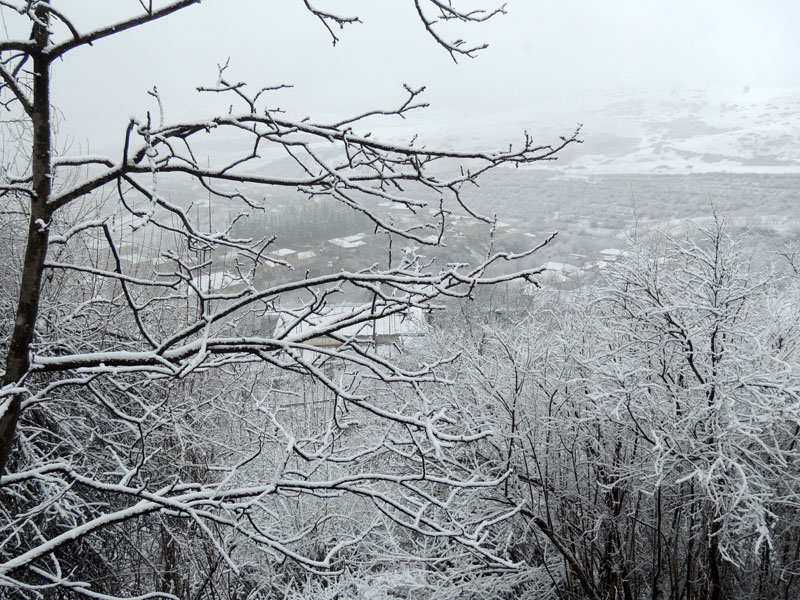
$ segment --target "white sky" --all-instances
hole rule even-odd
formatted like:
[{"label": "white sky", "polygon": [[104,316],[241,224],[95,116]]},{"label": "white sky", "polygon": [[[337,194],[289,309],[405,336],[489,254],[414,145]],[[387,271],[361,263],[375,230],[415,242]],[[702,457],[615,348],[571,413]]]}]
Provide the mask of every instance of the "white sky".
[{"label": "white sky", "polygon": [[[54,67],[57,104],[66,117],[62,130],[97,150],[122,134],[129,116],[140,115],[153,106],[145,92],[156,84],[163,96],[168,120],[208,117],[216,99],[195,93],[195,86],[216,82],[216,64],[230,58],[229,78],[251,82],[254,87],[292,82],[297,88],[275,95],[274,105],[290,109],[295,116],[356,113],[379,104],[394,106],[402,97],[401,84],[427,85],[426,99],[442,114],[486,113],[614,90],[668,89],[673,86],[800,87],[800,36],[794,30],[800,22],[800,1],[784,0],[507,0],[508,15],[478,26],[462,27],[452,36],[491,44],[476,60],[462,59],[457,66],[426,34],[416,17],[412,0],[317,0],[317,5],[341,14],[359,14],[364,22],[341,31],[341,41],[334,49],[326,31],[304,8],[302,0],[207,0],[158,22],[96,43],[93,47],[73,51]],[[60,0],[57,5],[82,31],[137,10],[138,0]],[[472,0],[471,4],[487,6],[493,2]]]}]

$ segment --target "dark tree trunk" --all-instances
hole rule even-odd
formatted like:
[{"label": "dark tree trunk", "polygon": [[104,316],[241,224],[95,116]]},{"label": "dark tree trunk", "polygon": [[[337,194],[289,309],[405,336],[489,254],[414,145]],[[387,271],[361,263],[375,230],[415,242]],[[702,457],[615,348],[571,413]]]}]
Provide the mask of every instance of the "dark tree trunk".
[{"label": "dark tree trunk", "polygon": [[[52,215],[48,203],[52,187],[49,57],[37,52],[33,57],[33,97],[31,114],[33,141],[33,151],[31,159],[32,185],[32,195],[30,199],[30,220],[18,303],[13,330],[8,349],[5,364],[6,369],[3,379],[3,386],[16,384],[24,378],[30,366],[30,352],[38,313],[42,279],[48,244],[48,226]],[[14,394],[0,418],[0,477],[4,472],[15,438],[16,426],[20,416],[22,395]],[[40,50],[46,46],[48,35],[46,27],[48,13],[40,9],[36,13],[41,23],[34,26],[34,38]]]},{"label": "dark tree trunk", "polygon": [[721,561],[718,536],[721,528],[718,522],[712,520],[710,528],[710,537],[708,549],[709,587],[709,600],[722,600],[723,596],[722,589],[722,579],[720,571]]}]

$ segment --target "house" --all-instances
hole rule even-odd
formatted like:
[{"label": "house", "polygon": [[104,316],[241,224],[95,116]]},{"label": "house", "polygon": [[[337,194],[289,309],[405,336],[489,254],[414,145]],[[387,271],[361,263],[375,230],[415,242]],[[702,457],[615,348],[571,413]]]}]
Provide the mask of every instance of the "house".
[{"label": "house", "polygon": [[276,258],[283,259],[296,253],[296,251],[289,248],[282,248],[270,253],[270,255]]},{"label": "house", "polygon": [[304,306],[295,310],[277,311],[266,316],[264,324],[272,337],[284,340],[296,340],[300,343],[320,348],[337,348],[347,343],[370,344],[376,347],[393,345],[405,338],[423,336],[427,330],[423,309],[411,307],[401,311],[379,316],[387,307],[370,303],[365,304],[341,304],[326,306],[318,311],[307,315]]},{"label": "house", "polygon": [[543,276],[559,280],[565,280],[570,277],[579,274],[581,269],[573,264],[549,261],[540,266],[544,271]]},{"label": "house", "polygon": [[298,252],[296,258],[299,263],[307,263],[316,258],[317,254],[313,251],[304,251],[302,252]]},{"label": "house", "polygon": [[625,251],[614,248],[609,248],[598,251],[604,261],[609,262],[614,262],[627,254]]},{"label": "house", "polygon": [[328,240],[329,243],[345,249],[350,249],[366,245],[362,238],[366,237],[366,233],[361,233],[341,238],[336,238]]},{"label": "house", "polygon": [[[539,278],[539,283],[552,288],[561,289],[570,289],[580,284],[581,275],[584,273],[583,269],[568,263],[550,261],[541,265],[542,272]],[[523,288],[523,295],[535,295],[537,288],[536,284],[529,284]]]}]

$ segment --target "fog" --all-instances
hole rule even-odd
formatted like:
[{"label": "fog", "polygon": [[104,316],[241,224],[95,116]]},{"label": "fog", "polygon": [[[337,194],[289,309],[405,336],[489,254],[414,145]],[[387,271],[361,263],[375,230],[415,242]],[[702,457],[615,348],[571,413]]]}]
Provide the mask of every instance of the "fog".
[{"label": "fog", "polygon": [[[358,15],[363,22],[336,32],[340,39],[335,48],[327,31],[299,2],[263,2],[255,0],[208,1],[152,25],[71,53],[55,69],[56,104],[63,113],[62,132],[82,144],[102,148],[119,138],[130,115],[141,115],[154,104],[146,92],[157,85],[164,101],[168,120],[199,118],[211,114],[217,99],[196,93],[195,87],[216,82],[218,64],[229,61],[228,77],[257,87],[280,84],[296,86],[274,95],[274,106],[289,109],[297,116],[354,113],[376,105],[393,106],[402,98],[402,83],[427,87],[426,98],[433,110],[454,120],[467,113],[479,116],[551,101],[622,90],[669,90],[676,86],[790,87],[800,85],[800,43],[790,27],[800,19],[800,5],[789,0],[758,4],[744,0],[696,2],[683,0],[666,3],[618,0],[599,3],[590,0],[556,1],[509,0],[506,14],[479,25],[453,27],[445,37],[466,39],[469,44],[490,44],[476,59],[461,58],[458,65],[427,35],[417,17],[412,2],[322,1],[319,6],[341,15]],[[82,31],[134,12],[140,7],[137,1],[62,0],[58,5],[76,16],[75,25]],[[10,11],[2,8],[6,33],[15,26]]]}]

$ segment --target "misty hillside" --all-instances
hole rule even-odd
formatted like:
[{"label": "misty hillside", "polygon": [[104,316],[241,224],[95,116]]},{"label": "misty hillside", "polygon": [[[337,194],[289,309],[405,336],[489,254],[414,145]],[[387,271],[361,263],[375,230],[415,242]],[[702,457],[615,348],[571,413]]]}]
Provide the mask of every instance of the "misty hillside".
[{"label": "misty hillside", "polygon": [[[623,248],[632,239],[658,229],[669,230],[689,219],[697,223],[709,223],[715,214],[726,219],[732,232],[747,235],[753,244],[778,248],[795,241],[800,235],[800,217],[797,209],[800,180],[800,109],[800,91],[740,90],[723,92],[677,91],[667,99],[653,95],[598,97],[587,109],[582,144],[569,147],[554,161],[523,168],[498,168],[482,176],[479,186],[464,186],[461,193],[468,206],[478,213],[499,220],[492,247],[521,253],[558,231],[555,241],[519,263],[529,269],[550,263],[576,267],[573,276],[604,263],[603,250]],[[264,210],[247,209],[248,218],[236,223],[233,233],[256,240],[274,237],[264,254],[311,274],[393,259],[384,249],[385,235],[377,232],[369,218],[332,199],[311,198],[292,189],[276,189],[263,198]],[[468,257],[471,262],[481,261],[490,247],[486,237],[492,227],[461,212],[452,218],[442,247],[408,247],[441,265]],[[204,227],[221,216],[225,221],[238,214],[238,203],[218,196],[209,204],[209,192],[198,183],[166,178],[159,184],[173,202],[189,208],[194,221]],[[294,178],[303,171],[295,159],[266,154],[242,167],[244,173]],[[414,224],[418,214],[388,202],[373,202],[370,211],[397,224]],[[442,127],[423,120],[421,137],[431,146],[465,142],[452,136],[439,137]],[[294,273],[283,269],[260,270],[259,281],[289,281]],[[244,150],[240,144],[220,140],[217,162]],[[216,280],[224,281],[227,259],[224,254],[213,261]],[[492,133],[514,127],[514,114],[494,115],[500,124]],[[479,130],[469,140],[475,145],[491,143]],[[316,149],[319,156],[333,156],[333,151],[321,142]],[[377,132],[390,138],[408,132],[396,129]],[[420,199],[433,199],[426,189],[419,188]],[[235,189],[246,191],[253,187],[241,183]],[[579,109],[562,106],[562,114]]]},{"label": "misty hillside", "polygon": [[[524,108],[493,113],[477,113],[461,118],[472,126],[465,132],[449,115],[417,115],[424,123],[421,136],[433,145],[434,140],[447,144],[469,144],[480,147],[518,139],[520,131],[526,130],[543,144],[569,132],[581,123],[584,143],[563,153],[557,162],[558,168],[596,173],[622,173],[763,172],[784,173],[797,171],[800,163],[800,89],[786,88],[711,87],[704,89],[679,88],[649,92],[621,92],[614,94],[588,94],[526,104]],[[410,133],[398,127],[391,132],[400,140]]]}]

